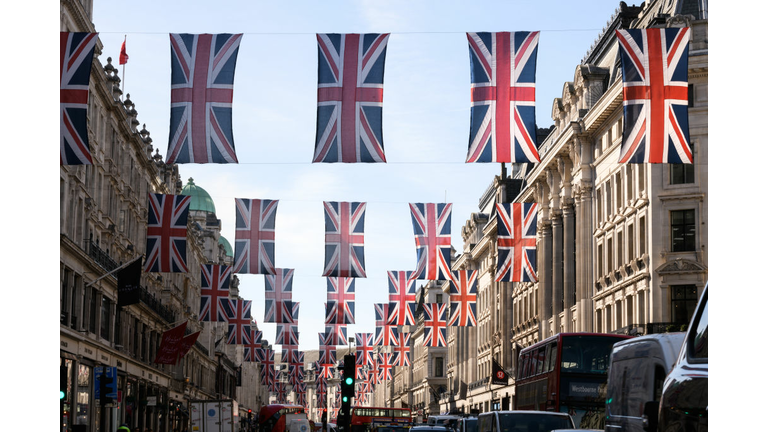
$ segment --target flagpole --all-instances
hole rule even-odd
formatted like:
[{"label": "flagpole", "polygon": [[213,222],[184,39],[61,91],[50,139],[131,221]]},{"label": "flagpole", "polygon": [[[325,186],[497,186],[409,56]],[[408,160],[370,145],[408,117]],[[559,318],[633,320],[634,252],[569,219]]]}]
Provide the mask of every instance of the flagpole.
[{"label": "flagpole", "polygon": [[87,288],[104,278],[132,264],[143,257],[143,255],[141,255],[125,264],[122,265],[103,275],[85,286]]},{"label": "flagpole", "polygon": [[[123,70],[123,74],[122,72],[123,77],[121,83],[122,88],[121,89],[121,97],[124,92],[125,76],[125,64],[128,62],[126,61],[127,62],[122,64]],[[124,35],[124,45],[122,46],[125,46],[125,42],[127,41],[127,35]]]}]

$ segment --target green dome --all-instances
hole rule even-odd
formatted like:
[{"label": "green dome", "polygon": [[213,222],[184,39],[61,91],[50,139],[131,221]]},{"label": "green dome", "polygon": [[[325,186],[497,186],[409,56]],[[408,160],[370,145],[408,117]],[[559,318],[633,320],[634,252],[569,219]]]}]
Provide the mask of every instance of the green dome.
[{"label": "green dome", "polygon": [[208,193],[202,188],[195,184],[192,178],[189,178],[188,183],[183,188],[181,192],[182,195],[192,196],[189,208],[190,211],[202,211],[216,214],[214,202]]},{"label": "green dome", "polygon": [[231,245],[224,236],[220,236],[218,242],[220,244],[224,247],[226,255],[232,257],[233,255],[233,251]]}]

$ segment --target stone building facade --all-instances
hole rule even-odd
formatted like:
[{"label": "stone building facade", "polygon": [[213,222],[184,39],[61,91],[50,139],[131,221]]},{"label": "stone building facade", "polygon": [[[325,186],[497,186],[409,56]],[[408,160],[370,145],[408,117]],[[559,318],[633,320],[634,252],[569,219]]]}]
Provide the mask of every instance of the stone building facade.
[{"label": "stone building facade", "polygon": [[[222,331],[215,324],[199,322],[197,315],[200,305],[200,264],[231,262],[231,252],[226,254],[226,240],[220,242],[220,223],[203,208],[192,207],[188,233],[188,273],[161,273],[143,274],[141,280],[141,301],[118,309],[116,269],[144,255],[146,245],[147,197],[149,193],[184,194],[178,166],[165,164],[153,145],[146,127],[139,129],[138,112],[129,95],[122,96],[119,78],[110,58],[105,65],[100,59],[101,45],[97,40],[91,71],[88,108],[88,134],[94,165],[60,167],[60,362],[66,371],[68,395],[61,405],[60,430],[70,429],[83,431],[112,430],[125,421],[133,428],[150,428],[159,432],[180,428],[188,422],[187,401],[195,399],[236,399],[243,408],[258,408],[260,389],[252,371],[244,376],[253,387],[238,387],[237,379],[243,351],[216,343]],[[153,364],[163,332],[187,320],[187,333],[201,331],[201,335],[188,354],[176,365]],[[59,30],[64,31],[94,32],[91,1],[62,0]],[[95,372],[97,367],[117,367],[118,400],[103,408],[95,395]],[[235,281],[232,296],[238,296]]]}]

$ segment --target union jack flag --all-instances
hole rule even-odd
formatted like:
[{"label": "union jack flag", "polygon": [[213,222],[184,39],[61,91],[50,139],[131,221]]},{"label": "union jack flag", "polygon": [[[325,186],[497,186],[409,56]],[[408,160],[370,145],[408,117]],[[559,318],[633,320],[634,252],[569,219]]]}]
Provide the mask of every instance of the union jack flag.
[{"label": "union jack flag", "polygon": [[326,343],[330,345],[347,345],[347,328],[345,324],[326,324],[325,329]]},{"label": "union jack flag", "polygon": [[274,367],[275,363],[275,351],[269,348],[265,348],[260,350],[260,362],[262,366],[261,372],[262,384],[269,384],[274,381],[275,377],[275,371]]},{"label": "union jack flag", "polygon": [[234,268],[235,273],[261,274],[274,275],[276,272],[274,264],[275,260],[275,222],[278,200],[242,199],[236,197],[236,230]]},{"label": "union jack flag", "polygon": [[232,113],[233,85],[237,55],[242,34],[170,34],[171,50],[171,115],[167,163],[237,163],[232,130]]},{"label": "union jack flag", "polygon": [[200,321],[226,321],[225,317],[218,307],[220,298],[228,298],[231,272],[231,266],[217,265],[201,264],[201,292]]},{"label": "union jack flag", "polygon": [[240,299],[220,299],[220,307],[224,313],[228,324],[228,336],[227,343],[243,345],[249,339],[251,330],[251,309],[252,301]]},{"label": "union jack flag", "polygon": [[318,46],[318,100],[316,142],[313,163],[322,162],[386,162],[383,145],[382,134],[383,79],[386,50],[389,34],[317,34]]},{"label": "union jack flag", "polygon": [[294,269],[275,269],[275,275],[265,275],[265,315],[264,322],[285,322],[292,314],[292,286]]},{"label": "union jack flag", "polygon": [[443,347],[447,346],[446,337],[446,314],[447,304],[429,303],[424,303],[424,346],[439,347]]},{"label": "union jack flag", "polygon": [[290,365],[299,366],[304,366],[304,360],[305,356],[303,351],[298,350],[298,346],[294,346],[289,348],[288,359]]},{"label": "union jack flag", "polygon": [[398,337],[398,329],[396,325],[391,325],[387,324],[382,326],[375,326],[374,346],[392,346],[396,345]]},{"label": "union jack flag", "polygon": [[451,313],[448,321],[448,325],[453,326],[477,326],[476,300],[477,296],[477,270],[468,271],[464,270],[451,272],[452,276],[450,283],[450,307]]},{"label": "union jack flag", "polygon": [[389,301],[388,307],[389,313],[387,324],[399,325],[415,325],[414,315],[416,308],[416,280],[411,278],[413,272],[399,271],[388,271]]},{"label": "union jack flag", "polygon": [[184,273],[188,272],[186,261],[187,223],[191,197],[184,195],[168,195],[149,193],[148,207],[146,259],[143,272],[177,272]]},{"label": "union jack flag", "polygon": [[336,364],[336,358],[335,354],[336,350],[334,344],[328,343],[328,338],[325,333],[319,333],[319,357],[318,362],[323,363]]},{"label": "union jack flag", "polygon": [[496,203],[498,236],[497,241],[498,257],[495,281],[500,282],[537,282],[536,271],[536,238],[538,203]]},{"label": "union jack flag", "polygon": [[360,364],[356,363],[355,370],[355,375],[356,379],[360,380],[364,380],[366,376],[367,366]]},{"label": "union jack flag", "polygon": [[298,345],[298,340],[299,336],[298,325],[290,324],[276,324],[276,335],[275,344],[284,345]]},{"label": "union jack flag", "polygon": [[410,279],[445,280],[450,280],[451,262],[451,220],[452,204],[418,203],[411,203],[410,206],[417,253],[417,269],[411,273]]},{"label": "union jack flag", "polygon": [[393,365],[398,366],[411,366],[410,355],[410,339],[411,335],[410,333],[400,332],[400,336],[394,349],[394,354],[396,355],[393,360]]},{"label": "union jack flag", "polygon": [[392,366],[391,362],[392,358],[390,353],[380,353],[379,356],[378,369],[379,379],[378,377],[379,382],[383,382],[388,380],[392,381]]},{"label": "union jack flag", "polygon": [[471,77],[471,124],[467,162],[491,162],[534,163],[540,161],[536,145],[535,98],[535,73],[539,32],[480,32],[466,34],[469,42]]},{"label": "union jack flag", "polygon": [[623,140],[619,159],[619,163],[693,163],[690,142],[688,123],[688,46],[690,35],[690,28],[640,29],[616,30],[619,43],[622,68],[624,103],[624,123]]},{"label": "union jack flag", "polygon": [[262,342],[262,331],[256,330],[254,326],[251,326],[251,330],[250,335],[244,344],[244,361],[251,362],[256,362],[260,361],[259,350],[262,350],[261,346]]},{"label": "union jack flag", "polygon": [[356,343],[356,365],[368,365],[373,363],[372,354],[373,335],[370,333],[355,333]]},{"label": "union jack flag", "polygon": [[389,303],[374,303],[375,319],[375,325],[379,326],[388,324],[389,316]]},{"label": "union jack flag", "polygon": [[325,266],[322,276],[333,277],[366,277],[364,254],[364,228],[366,203],[352,202],[330,202],[324,201],[325,227]]},{"label": "union jack flag", "polygon": [[373,368],[369,369],[367,383],[368,381],[369,386],[373,386],[381,383],[380,377],[378,373],[378,361],[376,361]]},{"label": "union jack flag", "polygon": [[335,363],[318,363],[317,366],[319,375],[326,379],[333,378],[334,372],[336,366]]},{"label": "union jack flag", "polygon": [[60,165],[89,165],[93,163],[89,145],[87,123],[87,112],[89,93],[89,85],[94,49],[99,33],[82,33],[60,32]]},{"label": "union jack flag", "polygon": [[300,365],[291,364],[289,367],[289,382],[293,387],[304,381],[304,374],[303,367]]},{"label": "union jack flag", "polygon": [[304,385],[305,390],[303,391],[296,391],[295,398],[296,404],[298,405],[305,406],[307,405],[306,392],[306,385],[302,383],[298,384],[300,385]]},{"label": "union jack flag", "polygon": [[325,324],[355,324],[354,312],[355,300],[355,279],[344,277],[336,278],[331,276],[327,280],[327,298]]}]

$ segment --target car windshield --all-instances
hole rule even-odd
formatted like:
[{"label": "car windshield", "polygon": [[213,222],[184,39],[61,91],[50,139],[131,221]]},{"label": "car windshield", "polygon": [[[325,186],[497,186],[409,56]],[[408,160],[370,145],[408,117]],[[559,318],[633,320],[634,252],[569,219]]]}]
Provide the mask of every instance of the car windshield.
[{"label": "car windshield", "polygon": [[505,414],[499,413],[499,418],[500,432],[548,432],[557,429],[573,428],[573,426],[568,417],[548,414],[546,413],[527,413],[523,414],[515,413],[511,413]]}]

